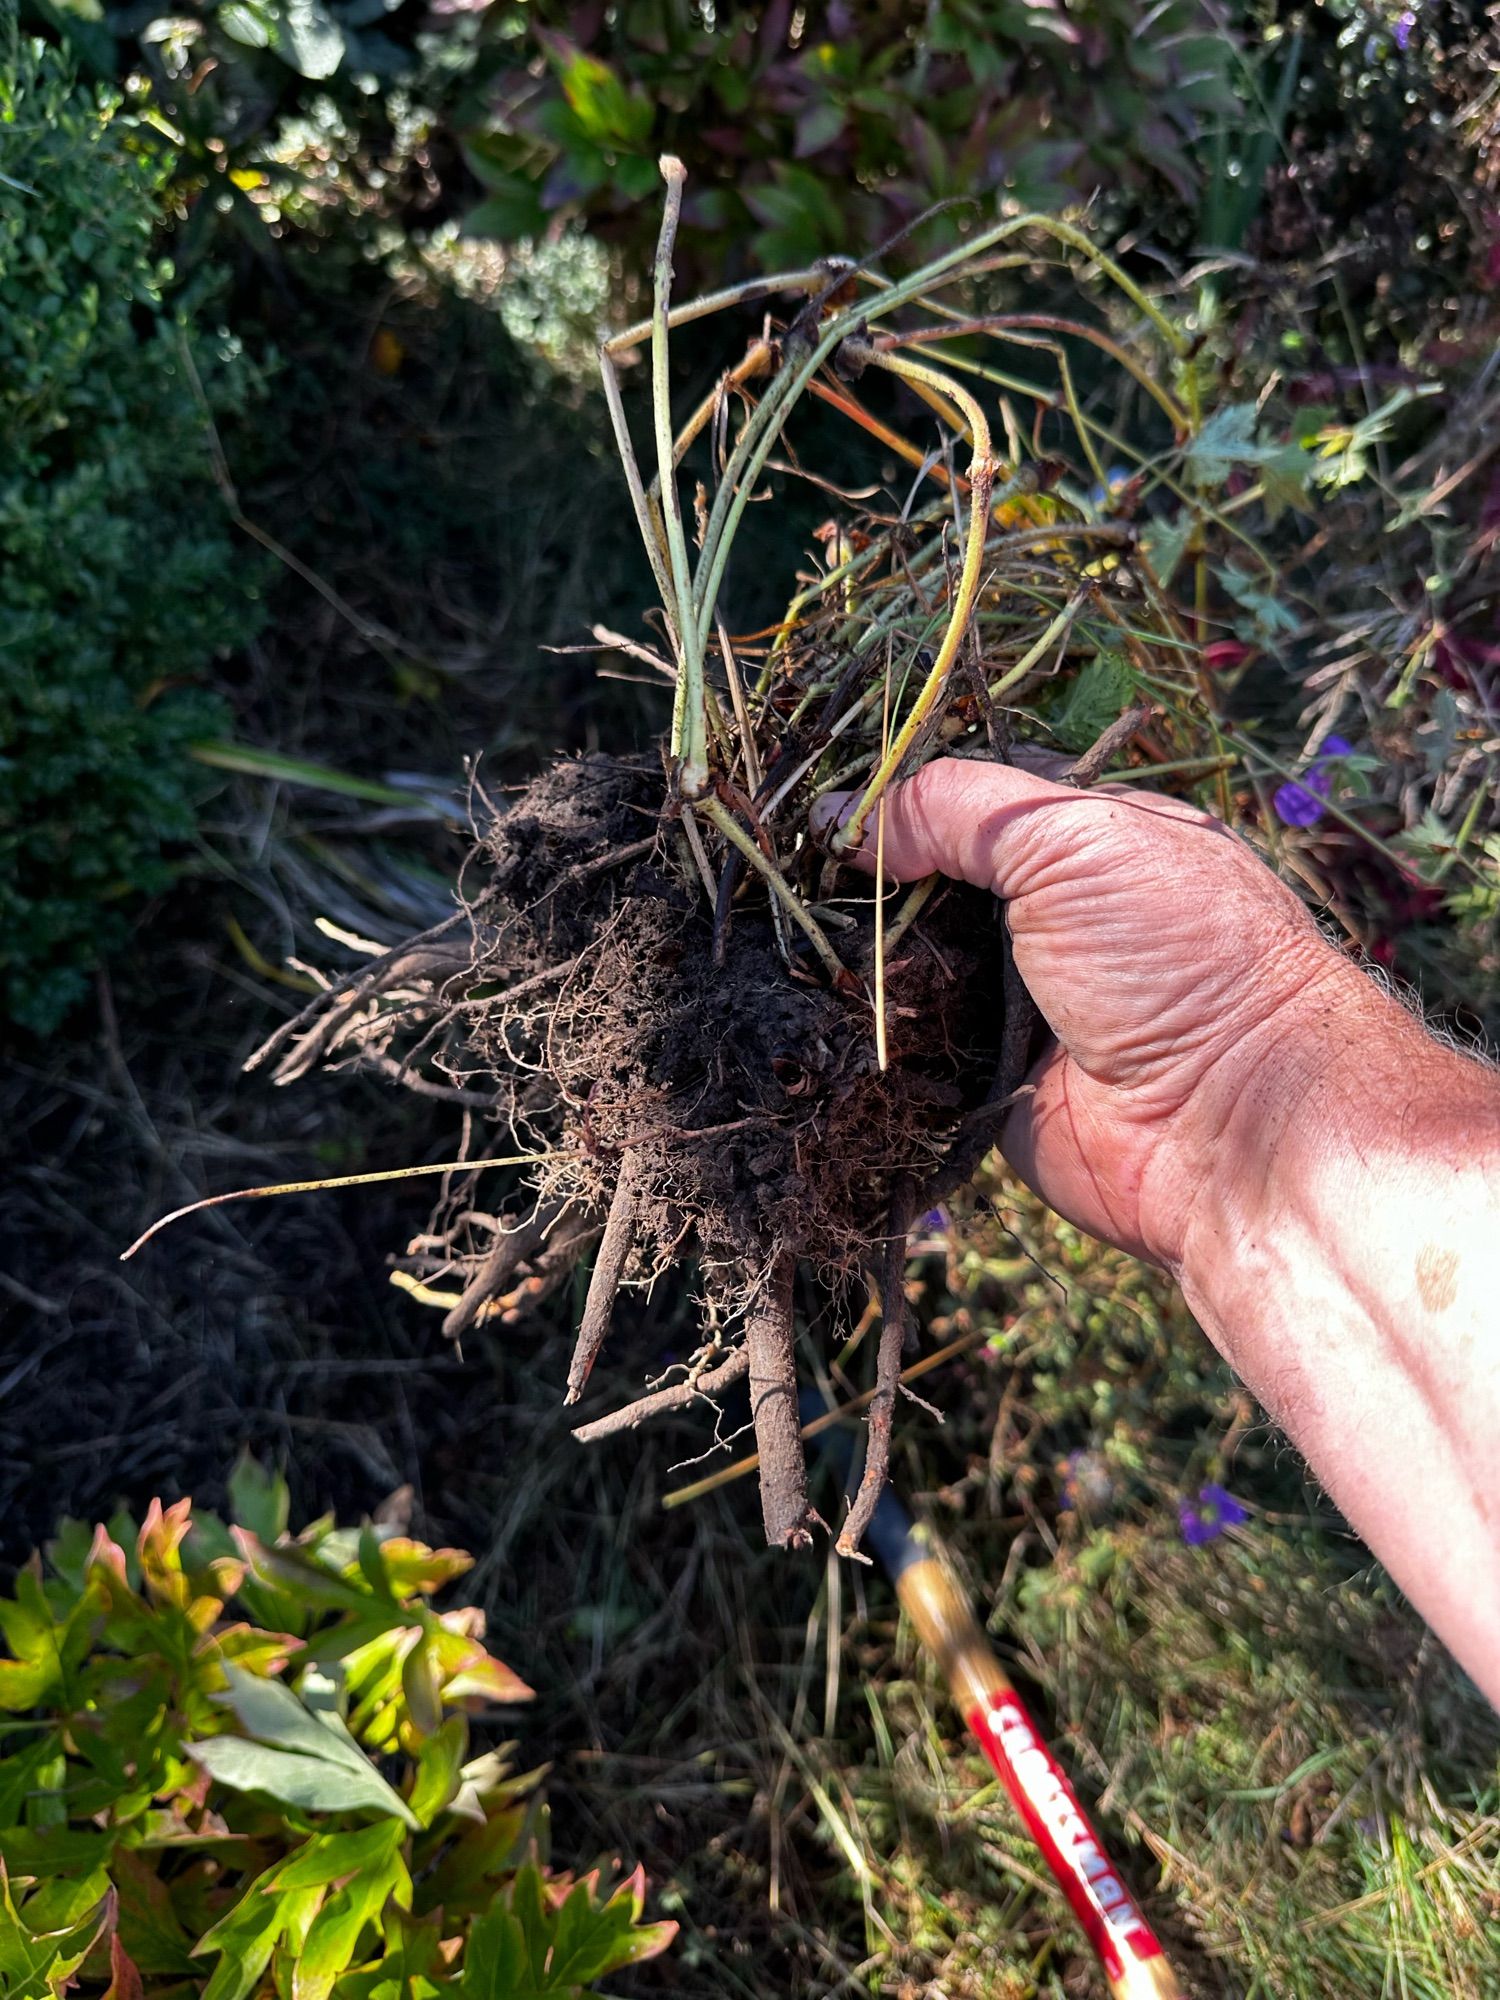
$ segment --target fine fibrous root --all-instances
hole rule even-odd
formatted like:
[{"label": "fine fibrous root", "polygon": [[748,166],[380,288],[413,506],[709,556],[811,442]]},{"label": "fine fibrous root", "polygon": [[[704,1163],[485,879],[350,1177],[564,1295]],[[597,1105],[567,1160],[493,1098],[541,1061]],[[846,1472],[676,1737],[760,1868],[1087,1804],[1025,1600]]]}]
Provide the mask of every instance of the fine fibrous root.
[{"label": "fine fibrous root", "polygon": [[882,1261],[881,1288],[882,1330],[878,1349],[876,1387],[869,1409],[865,1458],[860,1485],[836,1544],[839,1554],[856,1556],[887,1481],[895,1400],[909,1321],[905,1281],[908,1242],[917,1192],[910,1176],[899,1176],[893,1189]]},{"label": "fine fibrous root", "polygon": [[760,1462],[760,1487],[766,1540],[770,1546],[797,1548],[811,1546],[813,1527],[824,1524],[808,1502],[805,1455],[801,1439],[793,1314],[795,1259],[781,1251],[750,1301],[745,1328],[751,1410]]},{"label": "fine fibrous root", "polygon": [[615,1301],[635,1239],[638,1196],[643,1180],[643,1164],[639,1153],[627,1152],[622,1160],[591,1277],[583,1315],[568,1373],[565,1404],[578,1402],[608,1333]]}]

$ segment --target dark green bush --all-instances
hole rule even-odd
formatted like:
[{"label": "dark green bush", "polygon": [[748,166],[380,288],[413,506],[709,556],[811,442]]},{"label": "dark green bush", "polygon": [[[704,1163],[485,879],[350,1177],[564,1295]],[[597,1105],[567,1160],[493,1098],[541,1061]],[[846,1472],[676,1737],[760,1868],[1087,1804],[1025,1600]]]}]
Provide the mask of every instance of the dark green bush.
[{"label": "dark green bush", "polygon": [[214,488],[193,371],[218,409],[233,409],[245,394],[247,372],[227,341],[215,342],[162,300],[171,272],[153,248],[168,165],[151,132],[122,115],[118,101],[75,88],[66,62],[50,47],[15,43],[0,55],[0,980],[0,1011],[36,1033],[51,1030],[86,989],[89,969],[126,928],[132,901],[171,879],[171,849],[194,832],[196,783],[185,746],[223,726],[223,704],[207,680],[216,656],[256,628],[254,580]]},{"label": "dark green bush", "polygon": [[1172,0],[1147,12],[1118,0],[867,0],[694,11],[641,0],[614,8],[559,5],[492,8],[474,66],[484,112],[468,135],[467,158],[490,192],[469,226],[504,237],[538,235],[555,213],[579,213],[638,248],[644,218],[653,216],[657,157],[664,149],[683,157],[689,176],[678,262],[721,280],[737,260],[772,270],[876,244],[942,198],[963,198],[962,216],[991,215],[1000,201],[1049,208],[1111,188],[1158,203],[1168,193],[1191,210],[1198,181],[1192,146],[1207,122],[1233,114],[1233,44],[1198,0]]}]

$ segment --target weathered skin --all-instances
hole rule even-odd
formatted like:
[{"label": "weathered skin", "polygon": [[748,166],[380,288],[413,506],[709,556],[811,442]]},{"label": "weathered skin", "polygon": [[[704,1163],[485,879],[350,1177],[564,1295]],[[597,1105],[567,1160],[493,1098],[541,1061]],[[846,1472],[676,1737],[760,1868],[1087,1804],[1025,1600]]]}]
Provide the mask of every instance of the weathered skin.
[{"label": "weathered skin", "polygon": [[962,760],[938,760],[888,796],[884,840],[886,873],[902,881],[940,870],[1005,898],[1017,965],[1058,1041],[1038,1065],[1002,1136],[1007,1160],[1048,1202],[1084,1228],[1169,1267],[1210,1337],[1297,1443],[1335,1501],[1493,1702],[1500,1706],[1500,1081],[1489,1067],[1446,1049],[1324,937],[1293,894],[1224,826],[1183,804],[1124,787],[1082,793],[1031,772]]}]

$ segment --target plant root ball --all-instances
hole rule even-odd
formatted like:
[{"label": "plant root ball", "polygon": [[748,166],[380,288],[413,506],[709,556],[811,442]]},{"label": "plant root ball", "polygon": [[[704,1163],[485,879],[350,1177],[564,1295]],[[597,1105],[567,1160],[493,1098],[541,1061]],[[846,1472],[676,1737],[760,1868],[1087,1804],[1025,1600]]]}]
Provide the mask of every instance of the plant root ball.
[{"label": "plant root ball", "polygon": [[[400,995],[337,993],[348,1017],[331,1044],[314,1008],[281,1059],[292,1074],[309,1035],[325,1054],[352,1041],[390,1074],[489,1108],[500,1137],[491,1150],[542,1153],[526,1209],[498,1219],[445,1207],[406,1264],[416,1275],[458,1268],[468,1283],[449,1325],[516,1318],[595,1244],[594,1274],[566,1392],[575,1401],[604,1342],[617,1289],[691,1260],[708,1309],[703,1343],[680,1386],[691,1401],[701,1375],[732,1379],[724,1364],[746,1347],[770,1540],[802,1545],[811,1527],[796,1414],[792,1289],[799,1264],[814,1286],[889,1267],[893,1202],[906,1218],[994,1088],[1002,1025],[1003,921],[991,899],[954,886],[933,899],[889,954],[884,977],[889,1066],[878,1067],[874,1007],[874,905],[871,885],[849,873],[838,876],[828,932],[859,990],[834,993],[796,928],[779,924],[763,882],[736,870],[716,916],[657,764],[597,756],[556,763],[485,827],[463,876],[464,915],[435,971],[412,975],[406,949]],[[803,897],[814,901],[824,860],[805,843]]]}]

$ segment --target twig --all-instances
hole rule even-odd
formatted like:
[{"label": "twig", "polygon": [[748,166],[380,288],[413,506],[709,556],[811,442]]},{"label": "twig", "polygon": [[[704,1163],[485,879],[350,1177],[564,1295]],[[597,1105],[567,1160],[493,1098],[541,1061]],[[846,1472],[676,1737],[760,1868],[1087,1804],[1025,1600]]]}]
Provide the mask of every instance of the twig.
[{"label": "twig", "polygon": [[1118,751],[1123,748],[1156,711],[1151,704],[1139,704],[1129,708],[1102,732],[1098,739],[1062,773],[1061,781],[1080,788],[1088,788],[1097,782]]}]

